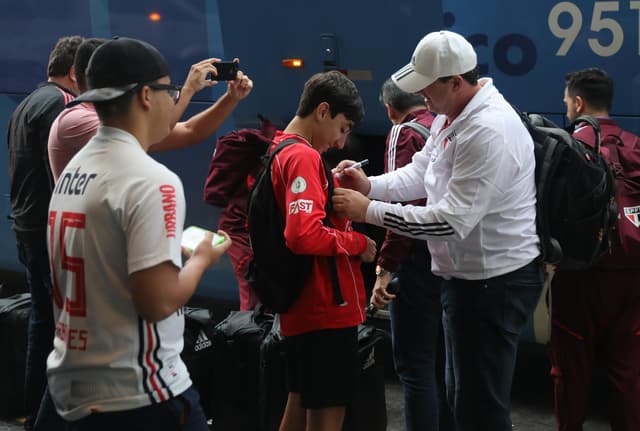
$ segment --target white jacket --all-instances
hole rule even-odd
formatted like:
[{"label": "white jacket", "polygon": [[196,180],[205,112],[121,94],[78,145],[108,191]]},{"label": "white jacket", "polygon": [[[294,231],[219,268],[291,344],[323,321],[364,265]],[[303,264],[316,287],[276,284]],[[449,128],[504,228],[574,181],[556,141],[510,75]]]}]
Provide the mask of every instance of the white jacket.
[{"label": "white jacket", "polygon": [[535,189],[534,173],[535,165],[532,139],[516,113],[494,86],[490,78],[480,79],[482,87],[453,122],[445,128],[446,115],[437,116],[431,128],[431,136],[422,151],[415,154],[411,163],[391,173],[371,178],[370,199],[404,201],[428,197],[427,207],[405,206],[377,201],[372,201],[367,210],[366,221],[414,238],[427,239],[432,258],[432,271],[439,276],[475,280],[486,279],[511,272],[529,263],[540,254],[536,230]]}]

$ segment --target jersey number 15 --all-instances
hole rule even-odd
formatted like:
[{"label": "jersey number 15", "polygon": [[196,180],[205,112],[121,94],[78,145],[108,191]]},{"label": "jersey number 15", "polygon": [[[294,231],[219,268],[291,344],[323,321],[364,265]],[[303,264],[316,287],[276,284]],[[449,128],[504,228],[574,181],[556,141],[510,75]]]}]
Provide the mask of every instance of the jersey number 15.
[{"label": "jersey number 15", "polygon": [[[85,273],[84,270],[84,259],[80,257],[76,257],[67,255],[65,245],[65,235],[69,229],[85,229],[85,214],[73,212],[61,212],[58,232],[56,229],[58,215],[58,211],[50,211],[48,219],[49,235],[49,250],[54,303],[57,308],[61,310],[65,309],[70,316],[81,317],[86,317]],[[60,288],[57,275],[58,269],[72,273],[75,287],[75,299],[72,290],[69,286],[65,286],[65,298]],[[56,231],[58,234],[58,240],[56,243]]]}]

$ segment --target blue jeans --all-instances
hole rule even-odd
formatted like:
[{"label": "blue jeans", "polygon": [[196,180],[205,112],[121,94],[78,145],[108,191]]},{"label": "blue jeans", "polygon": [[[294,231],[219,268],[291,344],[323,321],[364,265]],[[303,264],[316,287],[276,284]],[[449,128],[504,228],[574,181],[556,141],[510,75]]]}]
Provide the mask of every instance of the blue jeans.
[{"label": "blue jeans", "polygon": [[46,360],[53,347],[54,329],[55,325],[53,315],[52,288],[46,238],[46,232],[29,238],[19,237],[17,241],[18,257],[26,269],[27,281],[31,295],[31,311],[28,332],[27,353],[25,373],[25,395],[26,417],[25,428],[30,430],[35,421],[47,385],[46,368]]},{"label": "blue jeans", "polygon": [[396,299],[390,303],[393,356],[396,371],[403,386],[405,404],[404,408],[406,429],[410,431],[427,430],[442,431],[451,429],[450,413],[445,401],[444,378],[444,345],[442,333],[440,294],[442,279],[433,275],[428,268],[430,260],[425,243],[414,245],[410,255],[395,275],[398,279],[399,289]]},{"label": "blue jeans", "polygon": [[77,421],[67,422],[68,431],[115,431],[119,430],[126,431],[133,430],[176,431],[208,431],[207,421],[200,404],[200,399],[197,390],[192,386],[181,394],[166,401],[148,406],[129,410],[99,413],[91,414]]},{"label": "blue jeans", "polygon": [[543,282],[542,263],[537,259],[523,267],[508,274],[485,280],[469,280],[453,279],[445,281],[442,292],[443,317],[447,358],[446,371],[447,398],[451,406],[458,431],[512,431],[510,411],[511,387],[519,337],[528,317],[533,311],[541,293]]}]

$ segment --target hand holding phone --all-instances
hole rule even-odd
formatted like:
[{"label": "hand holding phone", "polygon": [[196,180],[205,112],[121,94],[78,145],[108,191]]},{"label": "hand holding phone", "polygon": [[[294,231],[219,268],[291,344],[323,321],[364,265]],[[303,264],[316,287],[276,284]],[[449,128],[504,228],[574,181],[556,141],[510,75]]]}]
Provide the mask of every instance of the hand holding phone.
[{"label": "hand holding phone", "polygon": [[[182,247],[186,248],[191,254],[198,245],[204,238],[207,230],[196,226],[191,226],[184,230],[181,243]],[[212,246],[217,246],[225,241],[225,237],[213,232]]]},{"label": "hand holding phone", "polygon": [[210,79],[214,81],[232,81],[236,79],[239,68],[238,63],[234,61],[224,61],[220,62],[216,62],[212,63],[217,71],[217,76],[212,73]]}]

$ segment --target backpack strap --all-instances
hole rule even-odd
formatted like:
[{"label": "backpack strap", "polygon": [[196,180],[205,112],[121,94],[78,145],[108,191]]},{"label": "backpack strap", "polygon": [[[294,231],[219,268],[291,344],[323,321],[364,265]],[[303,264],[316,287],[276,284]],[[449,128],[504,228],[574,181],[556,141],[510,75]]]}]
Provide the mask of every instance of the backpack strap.
[{"label": "backpack strap", "polygon": [[632,133],[624,130],[622,128],[618,127],[615,133],[609,134],[602,139],[602,144],[607,146],[609,150],[609,159],[610,163],[613,167],[614,173],[617,176],[621,172],[622,168],[619,155],[619,147],[620,147],[632,150],[636,150],[640,141],[640,138]]},{"label": "backpack strap", "polygon": [[403,123],[402,122],[401,127],[407,127],[412,129],[417,132],[423,137],[425,141],[430,137],[430,130],[424,125],[415,121],[411,121],[409,122]]},{"label": "backpack strap", "polygon": [[[324,226],[333,227],[330,221],[330,213],[332,210],[332,198],[334,191],[333,177],[331,171],[321,157],[321,161],[323,165],[327,179],[328,184],[327,195],[327,200],[325,204],[325,217],[323,221]],[[335,256],[327,256],[328,260],[332,282],[335,304],[342,306],[346,304],[341,293]],[[293,138],[288,138],[279,143],[269,156],[269,148],[264,157],[268,156],[268,160],[266,165],[266,169],[271,169],[272,162],[276,154],[286,147],[293,144],[300,143],[300,140]]]},{"label": "backpack strap", "polygon": [[[326,226],[330,226],[329,215],[333,208],[331,199],[334,191],[333,177],[330,170],[321,157],[322,162],[328,182],[328,196],[327,201],[325,204],[325,210],[326,216],[324,220]],[[276,154],[286,147],[293,144],[301,143],[298,139],[292,138],[284,140],[277,145],[271,154],[269,154],[269,147],[264,157],[267,159],[265,168],[270,169]]]},{"label": "backpack strap", "polygon": [[266,152],[264,156],[263,156],[266,160],[266,167],[269,169],[276,154],[286,147],[293,144],[300,143],[298,139],[293,138],[289,138],[282,141],[276,146],[272,153],[270,153],[270,146],[267,146]]},{"label": "backpack strap", "polygon": [[[612,167],[613,171],[616,176],[621,172],[621,167],[620,160],[618,152],[618,147],[624,147],[624,143],[621,137],[621,133],[616,134],[609,134],[602,139],[602,144],[606,146],[608,150],[608,156],[609,162]],[[621,128],[619,132],[622,132]]]},{"label": "backpack strap", "polygon": [[600,155],[601,140],[600,133],[601,129],[598,120],[592,116],[586,115],[579,117],[575,119],[574,124],[577,125],[582,122],[589,124],[593,128],[595,136],[594,150],[596,154]]},{"label": "backpack strap", "polygon": [[[325,205],[325,217],[323,224],[329,227],[333,227],[333,226],[330,220],[330,213],[333,207],[332,202],[332,197],[334,193],[333,175],[321,156],[321,160],[324,168],[328,183],[327,197],[327,201]],[[337,270],[336,257],[334,256],[327,256],[328,260],[333,287],[334,301],[337,305],[342,306],[346,305],[341,292]]]}]

